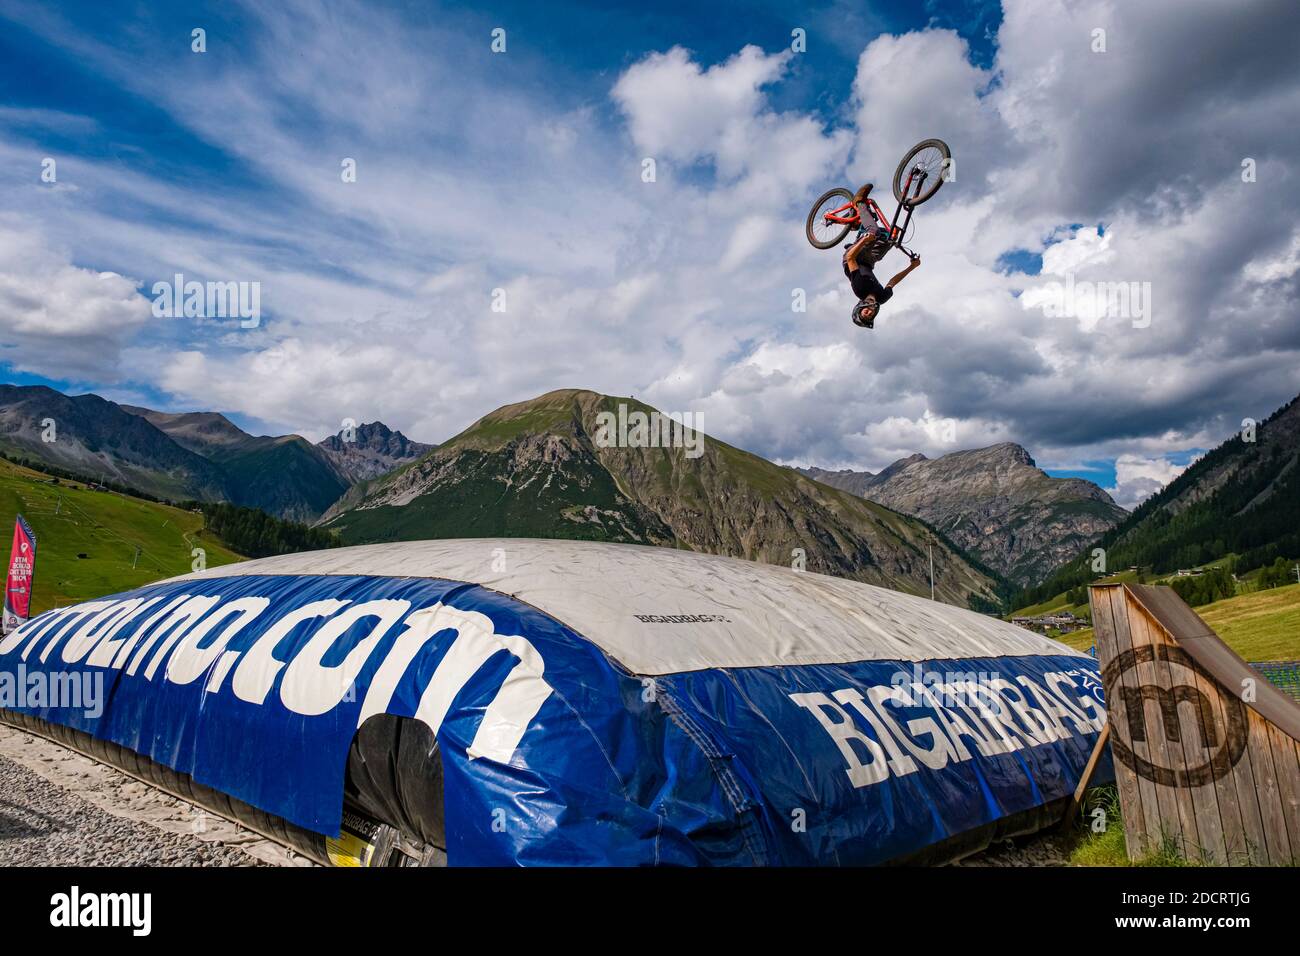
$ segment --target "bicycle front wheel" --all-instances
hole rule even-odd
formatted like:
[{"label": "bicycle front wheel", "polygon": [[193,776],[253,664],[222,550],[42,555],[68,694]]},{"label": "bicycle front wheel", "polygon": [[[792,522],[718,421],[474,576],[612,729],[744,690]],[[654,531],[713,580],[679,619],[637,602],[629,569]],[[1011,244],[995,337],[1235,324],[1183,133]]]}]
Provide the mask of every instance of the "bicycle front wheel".
[{"label": "bicycle front wheel", "polygon": [[893,190],[896,200],[908,207],[915,207],[927,201],[939,190],[945,180],[951,159],[951,151],[946,143],[938,139],[928,139],[917,144],[907,153],[896,169],[893,181]]}]

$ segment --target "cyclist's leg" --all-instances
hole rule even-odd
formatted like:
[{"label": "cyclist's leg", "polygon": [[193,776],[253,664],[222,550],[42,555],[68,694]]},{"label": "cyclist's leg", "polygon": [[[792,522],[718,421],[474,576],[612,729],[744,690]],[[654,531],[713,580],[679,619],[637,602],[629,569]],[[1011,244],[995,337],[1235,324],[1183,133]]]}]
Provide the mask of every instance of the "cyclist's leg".
[{"label": "cyclist's leg", "polygon": [[866,230],[874,228],[876,224],[873,216],[868,206],[865,202],[855,204],[860,220],[858,230],[859,237]]},{"label": "cyclist's leg", "polygon": [[862,186],[854,196],[854,205],[859,216],[859,234],[875,225],[875,220],[866,201],[872,189],[872,183]]}]

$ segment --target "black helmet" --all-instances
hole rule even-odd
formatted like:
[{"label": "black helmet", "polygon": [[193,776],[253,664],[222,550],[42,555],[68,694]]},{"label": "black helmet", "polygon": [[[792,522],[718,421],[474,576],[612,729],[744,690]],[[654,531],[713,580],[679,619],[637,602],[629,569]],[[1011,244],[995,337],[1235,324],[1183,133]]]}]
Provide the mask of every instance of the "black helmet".
[{"label": "black helmet", "polygon": [[858,327],[872,328],[874,324],[874,319],[879,307],[874,295],[870,295],[855,304],[852,311],[852,320]]}]

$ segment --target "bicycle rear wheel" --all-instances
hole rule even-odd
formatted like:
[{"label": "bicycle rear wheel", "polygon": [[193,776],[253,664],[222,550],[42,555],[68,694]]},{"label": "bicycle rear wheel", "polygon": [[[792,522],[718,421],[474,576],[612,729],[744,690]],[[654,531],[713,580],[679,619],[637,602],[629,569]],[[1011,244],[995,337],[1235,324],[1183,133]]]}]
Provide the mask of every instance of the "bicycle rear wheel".
[{"label": "bicycle rear wheel", "polygon": [[[831,221],[826,217],[846,204],[851,204],[853,195],[843,187],[830,190],[822,196],[813,204],[806,221],[806,236],[811,245],[819,249],[829,249],[842,241],[851,229],[851,224]],[[847,217],[850,213],[847,210],[843,215]]]},{"label": "bicycle rear wheel", "polygon": [[[929,200],[941,187],[951,159],[951,151],[946,143],[938,139],[928,139],[917,144],[907,153],[896,169],[893,181],[893,190],[896,200],[908,207],[913,208]],[[918,176],[923,176],[920,182],[918,193]],[[909,195],[904,194],[905,188]]]}]

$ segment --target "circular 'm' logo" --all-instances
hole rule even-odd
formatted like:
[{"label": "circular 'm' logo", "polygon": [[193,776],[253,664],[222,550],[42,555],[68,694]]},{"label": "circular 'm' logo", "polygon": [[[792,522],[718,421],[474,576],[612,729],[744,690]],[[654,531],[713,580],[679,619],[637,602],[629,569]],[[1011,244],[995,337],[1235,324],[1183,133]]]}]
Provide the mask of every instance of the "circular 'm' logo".
[{"label": "circular 'm' logo", "polygon": [[[1218,683],[1180,648],[1166,645],[1146,645],[1124,652],[1106,666],[1103,676],[1111,708],[1110,719],[1116,721],[1116,701],[1122,702],[1128,734],[1112,733],[1111,744],[1115,757],[1141,777],[1162,786],[1187,787],[1203,786],[1229,774],[1247,748],[1247,710],[1242,700],[1222,692]],[[1158,661],[1200,674],[1217,699],[1212,701],[1197,684],[1173,683],[1167,688],[1157,684],[1121,685],[1123,675],[1141,665]],[[1176,766],[1163,766],[1135,753],[1130,744],[1147,743],[1152,730],[1163,733],[1167,742],[1183,760],[1172,759]],[[1160,715],[1160,728],[1147,727],[1145,702],[1155,701]],[[1188,726],[1180,721],[1180,705],[1193,716],[1191,739],[1183,732]],[[1147,746],[1148,753],[1155,758],[1156,748]],[[1192,753],[1201,755],[1194,764]],[[1170,667],[1169,674],[1176,674],[1176,667]]]}]

